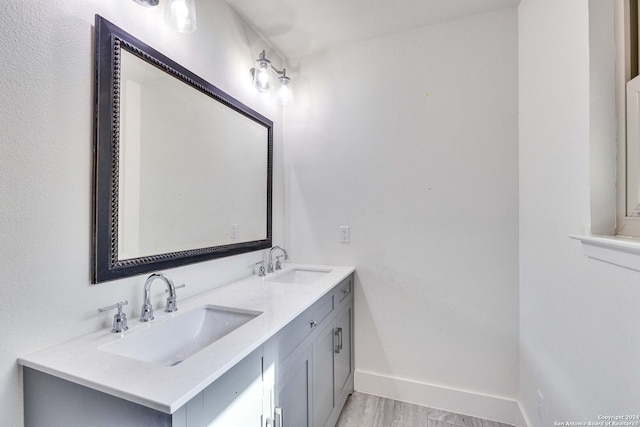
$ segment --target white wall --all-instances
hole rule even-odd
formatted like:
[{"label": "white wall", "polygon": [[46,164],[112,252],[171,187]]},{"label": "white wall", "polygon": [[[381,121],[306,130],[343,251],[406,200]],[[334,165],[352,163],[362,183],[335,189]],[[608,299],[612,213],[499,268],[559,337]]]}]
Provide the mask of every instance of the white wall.
[{"label": "white wall", "polygon": [[[296,260],[321,263],[350,264],[357,266],[356,313],[356,362],[358,390],[512,422],[517,391],[518,296],[517,53],[517,10],[511,9],[400,33],[325,51],[290,63],[288,67],[296,77],[296,106],[285,111],[285,147],[287,198],[287,242]],[[351,244],[338,244],[339,225],[351,225]]]},{"label": "white wall", "polygon": [[[248,71],[258,53],[267,46],[241,21],[224,0],[211,0],[198,2],[198,31],[188,36],[167,30],[162,23],[163,8],[146,9],[130,0],[53,0],[37,3],[25,0],[3,0],[0,4],[0,183],[0,323],[2,327],[0,350],[0,399],[2,411],[2,425],[17,426],[22,424],[22,395],[20,375],[16,360],[19,356],[110,325],[112,314],[99,314],[96,309],[128,298],[130,305],[125,309],[133,322],[139,313],[144,276],[90,286],[90,270],[93,118],[93,15],[98,13],[273,120],[275,133],[274,242],[282,243],[284,235],[281,110],[259,95],[251,85]],[[262,253],[253,253],[167,271],[177,283],[188,284],[178,295],[183,298],[251,273],[251,264],[262,257]],[[159,287],[155,292],[157,306],[162,306],[164,293]]]},{"label": "white wall", "polygon": [[[589,72],[601,73],[601,69],[594,70],[591,55],[597,55],[598,50],[589,51],[590,25],[599,25],[596,15],[589,16],[591,1],[522,0],[519,9],[519,32],[520,154],[519,169],[520,191],[520,400],[531,426],[550,426],[555,421],[597,421],[598,415],[638,414],[640,398],[640,339],[640,309],[640,275],[636,272],[586,258],[582,254],[579,242],[568,239],[567,235],[588,232],[591,226],[601,227],[601,217],[591,218],[592,194],[590,179],[602,175],[597,164],[599,141],[603,134],[596,130],[607,129],[607,123],[593,123],[599,119],[592,112],[602,108],[599,98],[608,79]],[[538,389],[544,397],[544,415],[538,416],[536,393]]]}]

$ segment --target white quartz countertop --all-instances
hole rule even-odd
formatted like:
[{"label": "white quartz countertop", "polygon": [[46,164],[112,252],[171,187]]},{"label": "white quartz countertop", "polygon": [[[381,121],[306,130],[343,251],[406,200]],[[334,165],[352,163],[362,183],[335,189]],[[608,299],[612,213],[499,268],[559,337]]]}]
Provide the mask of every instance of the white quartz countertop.
[{"label": "white quartz countertop", "polygon": [[[129,318],[129,330],[121,334],[114,334],[107,328],[17,359],[20,364],[75,383],[167,413],[173,413],[275,334],[355,270],[351,267],[287,264],[281,272],[276,272],[264,278],[254,275],[178,302],[179,311],[165,314],[162,308],[154,310],[155,319],[147,323],[140,322],[135,318]],[[165,366],[142,361],[98,349],[103,345],[149,328],[205,305],[224,306],[263,313],[196,353],[176,366]],[[311,284],[304,285],[273,282],[277,276],[294,268],[332,270]]]}]

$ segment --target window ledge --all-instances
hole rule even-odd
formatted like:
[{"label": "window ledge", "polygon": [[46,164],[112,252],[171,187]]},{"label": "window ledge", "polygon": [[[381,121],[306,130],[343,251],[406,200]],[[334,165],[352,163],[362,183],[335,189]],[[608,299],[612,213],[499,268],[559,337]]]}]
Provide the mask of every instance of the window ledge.
[{"label": "window ledge", "polygon": [[584,255],[591,258],[634,270],[640,271],[640,239],[618,236],[579,235],[571,235],[568,237],[581,241]]}]

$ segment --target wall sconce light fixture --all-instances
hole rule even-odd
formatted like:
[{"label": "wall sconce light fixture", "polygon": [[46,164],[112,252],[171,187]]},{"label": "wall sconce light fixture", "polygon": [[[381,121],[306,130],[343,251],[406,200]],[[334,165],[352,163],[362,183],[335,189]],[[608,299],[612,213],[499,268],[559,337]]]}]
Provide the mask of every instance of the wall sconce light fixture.
[{"label": "wall sconce light fixture", "polygon": [[[165,7],[165,20],[170,27],[176,31],[186,33],[193,32],[197,29],[196,20],[195,0],[167,0],[167,3]],[[137,3],[147,7],[157,6],[159,4],[159,0],[133,0]]]},{"label": "wall sconce light fixture", "polygon": [[278,75],[278,79],[279,85],[276,97],[278,103],[282,105],[287,105],[291,103],[293,99],[292,92],[290,86],[290,78],[286,74],[286,69],[279,70],[275,68],[267,58],[265,50],[263,50],[256,61],[256,67],[250,69],[250,71],[254,85],[259,92],[268,92],[270,88],[270,72],[273,71]]}]

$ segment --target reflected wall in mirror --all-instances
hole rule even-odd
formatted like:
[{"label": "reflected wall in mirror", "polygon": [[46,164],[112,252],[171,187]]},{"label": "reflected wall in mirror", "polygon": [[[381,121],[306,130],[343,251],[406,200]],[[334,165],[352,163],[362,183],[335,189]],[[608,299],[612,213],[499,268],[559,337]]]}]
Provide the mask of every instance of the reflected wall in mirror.
[{"label": "reflected wall in mirror", "polygon": [[272,129],[272,122],[99,16],[96,16],[96,123],[93,272],[93,283],[271,247]]}]

